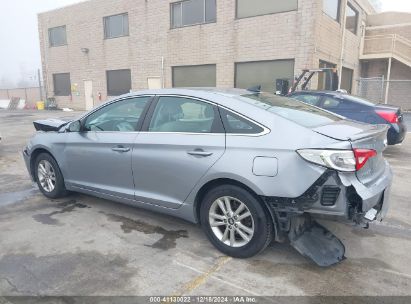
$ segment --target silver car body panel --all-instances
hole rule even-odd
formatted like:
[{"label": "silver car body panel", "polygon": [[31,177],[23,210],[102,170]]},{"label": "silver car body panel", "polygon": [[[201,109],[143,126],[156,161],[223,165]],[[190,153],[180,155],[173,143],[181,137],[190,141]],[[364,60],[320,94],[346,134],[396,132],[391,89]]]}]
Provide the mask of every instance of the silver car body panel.
[{"label": "silver car body panel", "polygon": [[[321,133],[329,132],[325,126],[316,130],[304,127],[275,114],[240,100],[237,96],[250,93],[244,90],[178,89],[164,89],[131,93],[111,102],[138,96],[173,95],[203,100],[241,115],[263,127],[264,131],[259,134],[214,134],[143,132],[98,132],[94,131],[78,133],[74,132],[64,132],[64,128],[58,132],[38,132],[31,140],[24,156],[30,173],[30,154],[37,149],[43,149],[50,152],[56,159],[62,171],[67,189],[85,193],[177,216],[192,222],[197,222],[195,207],[197,194],[207,183],[220,179],[232,180],[243,184],[262,197],[296,198],[304,194],[328,169],[309,163],[301,158],[295,151],[302,148],[351,149],[353,144],[348,137],[344,139],[338,138],[354,129],[367,129],[368,127],[349,121],[344,121],[345,127],[340,124],[335,138]],[[316,201],[308,212],[343,216],[347,216],[347,201],[344,194],[345,188],[353,186],[364,201],[363,208],[366,211],[378,204],[384,194],[384,210],[392,179],[391,169],[385,161],[378,160],[379,171],[377,175],[363,180],[355,173],[339,173],[328,178],[324,185],[340,186],[343,190],[335,206],[323,206]],[[255,174],[255,162],[257,158],[275,160],[276,166],[262,170],[265,174]],[[188,152],[201,150],[211,153],[209,157],[191,156]],[[131,149],[126,153],[120,153],[112,150],[116,145]],[[82,118],[104,106],[103,105],[86,114]],[[380,130],[374,134],[382,136]]]}]

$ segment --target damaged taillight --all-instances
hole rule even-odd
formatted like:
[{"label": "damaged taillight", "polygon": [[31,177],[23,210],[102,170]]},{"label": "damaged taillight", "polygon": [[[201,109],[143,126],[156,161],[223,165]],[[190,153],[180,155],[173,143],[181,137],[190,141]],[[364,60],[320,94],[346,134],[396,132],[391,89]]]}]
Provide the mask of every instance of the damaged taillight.
[{"label": "damaged taillight", "polygon": [[366,163],[369,159],[376,156],[377,154],[378,153],[374,150],[370,149],[353,149],[356,162],[356,171],[359,171]]},{"label": "damaged taillight", "polygon": [[304,159],[309,162],[332,169],[343,172],[354,172],[360,170],[370,158],[376,156],[377,154],[375,150],[364,149],[342,150],[326,149],[328,150],[318,149],[301,149],[296,152]]}]

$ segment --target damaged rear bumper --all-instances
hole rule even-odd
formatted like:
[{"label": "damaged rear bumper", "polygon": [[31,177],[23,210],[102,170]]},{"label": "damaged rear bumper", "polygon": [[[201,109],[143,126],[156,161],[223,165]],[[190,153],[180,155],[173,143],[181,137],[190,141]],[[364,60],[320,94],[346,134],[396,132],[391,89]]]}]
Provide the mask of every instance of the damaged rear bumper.
[{"label": "damaged rear bumper", "polygon": [[276,231],[276,241],[283,241],[288,239],[293,247],[302,254],[310,258],[319,266],[329,266],[344,260],[345,248],[341,241],[324,227],[315,222],[316,217],[340,221],[351,222],[366,228],[371,221],[376,220],[381,221],[387,214],[390,203],[390,193],[393,176],[389,163],[385,162],[384,173],[370,185],[366,185],[360,182],[354,173],[340,173],[328,169],[304,194],[297,198],[262,197],[275,219]]},{"label": "damaged rear bumper", "polygon": [[[390,203],[390,193],[393,176],[391,169],[386,161],[384,171],[379,178],[370,185],[365,185],[359,181],[354,173],[343,173],[330,170],[325,171],[321,177],[300,197],[294,198],[264,197],[266,203],[278,221],[282,231],[289,231],[289,227],[290,219],[294,216],[308,213],[315,217],[327,218],[342,221],[349,221],[361,225],[375,219],[383,220],[388,211]],[[369,210],[376,210],[375,215],[372,219],[366,218],[370,216]]]}]

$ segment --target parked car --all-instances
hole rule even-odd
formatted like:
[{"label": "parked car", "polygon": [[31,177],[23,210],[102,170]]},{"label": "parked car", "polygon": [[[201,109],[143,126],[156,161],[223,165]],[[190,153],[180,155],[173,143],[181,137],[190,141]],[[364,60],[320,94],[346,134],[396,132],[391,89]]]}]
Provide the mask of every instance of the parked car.
[{"label": "parked car", "polygon": [[290,97],[297,99],[311,105],[317,106],[350,119],[371,124],[387,124],[389,128],[387,139],[389,145],[393,145],[401,143],[405,138],[407,131],[407,129],[403,119],[403,114],[400,107],[382,104],[375,104],[361,98],[339,92],[329,91],[300,91],[290,94]]},{"label": "parked car", "polygon": [[80,192],[180,217],[194,223],[200,223],[210,241],[222,252],[233,257],[246,258],[261,252],[272,240],[283,241],[288,238],[292,246],[324,267],[343,260],[345,248],[339,240],[314,220],[317,215],[348,221],[365,226],[371,221],[383,218],[387,211],[392,172],[382,153],[385,148],[386,126],[357,123],[296,100],[265,93],[258,93],[237,89],[228,90],[208,89],[165,89],[143,91],[122,96],[95,109],[76,120],[68,122],[54,120],[38,121],[34,123],[38,132],[29,142],[23,153],[29,173],[45,197],[56,198],[67,195],[68,191]]}]

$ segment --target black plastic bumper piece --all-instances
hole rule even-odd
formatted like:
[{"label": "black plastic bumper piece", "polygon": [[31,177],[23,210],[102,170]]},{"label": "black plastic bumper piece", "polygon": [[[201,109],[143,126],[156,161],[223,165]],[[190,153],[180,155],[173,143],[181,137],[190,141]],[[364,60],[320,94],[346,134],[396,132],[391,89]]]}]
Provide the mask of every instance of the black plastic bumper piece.
[{"label": "black plastic bumper piece", "polygon": [[310,218],[305,216],[302,216],[293,221],[292,228],[289,233],[289,238],[291,246],[295,248],[302,255],[309,258],[321,267],[327,267],[338,263],[345,259],[345,247],[341,241],[327,229]]}]

